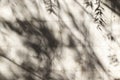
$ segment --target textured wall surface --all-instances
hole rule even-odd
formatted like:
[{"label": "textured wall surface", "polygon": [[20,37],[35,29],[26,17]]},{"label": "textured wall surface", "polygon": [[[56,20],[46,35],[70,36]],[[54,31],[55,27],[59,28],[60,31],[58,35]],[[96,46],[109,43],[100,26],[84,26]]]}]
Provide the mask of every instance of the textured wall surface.
[{"label": "textured wall surface", "polygon": [[0,80],[115,80],[119,80],[120,76],[120,44],[120,26],[119,28],[120,22],[120,0],[113,1],[115,0],[0,0]]}]

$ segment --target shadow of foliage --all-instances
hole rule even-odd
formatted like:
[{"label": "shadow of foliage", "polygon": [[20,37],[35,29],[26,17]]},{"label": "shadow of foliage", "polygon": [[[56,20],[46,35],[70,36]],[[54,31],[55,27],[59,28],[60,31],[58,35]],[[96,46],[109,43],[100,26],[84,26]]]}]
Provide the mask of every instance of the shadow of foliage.
[{"label": "shadow of foliage", "polygon": [[[61,57],[66,53],[60,53],[60,55],[56,55],[58,54],[58,49],[61,50],[65,49],[63,48],[65,47],[69,48],[75,52],[74,56],[72,56],[77,64],[80,66],[83,74],[86,78],[85,80],[90,80],[88,79],[95,80],[96,80],[96,76],[97,72],[99,75],[99,70],[98,72],[96,67],[100,66],[99,67],[105,72],[106,72],[103,66],[99,61],[95,54],[89,39],[89,31],[86,24],[85,24],[84,20],[80,22],[78,22],[76,21],[76,17],[72,14],[74,13],[70,11],[67,4],[66,3],[67,9],[67,10],[65,14],[67,14],[71,20],[72,27],[83,37],[82,39],[78,39],[71,29],[61,17],[60,15],[59,17],[59,21],[56,21],[61,29],[61,30],[62,31],[58,32],[61,36],[61,38],[64,38],[64,34],[65,36],[67,34],[68,40],[67,38],[68,44],[65,44],[63,39],[60,40],[60,36],[58,39],[56,39],[55,34],[57,34],[50,29],[48,24],[47,21],[42,21],[39,19],[31,18],[31,20],[30,21],[26,20],[21,20],[17,18],[16,17],[16,21],[14,23],[7,21],[3,21],[2,23],[6,29],[8,28],[15,33],[20,36],[21,43],[29,52],[22,52],[18,51],[17,53],[21,54],[25,54],[21,56],[25,58],[21,64],[17,64],[16,62],[11,59],[10,59],[5,55],[1,57],[3,57],[15,65],[22,69],[21,71],[25,72],[20,74],[20,75],[11,70],[12,71],[14,76],[10,79],[9,80],[20,80],[18,79],[22,77],[22,80],[75,80],[75,72],[71,73],[72,74],[68,76],[68,74],[66,70],[64,69],[61,70],[61,72],[57,71],[54,71],[53,68],[55,58],[59,59],[58,60],[63,58],[65,57]],[[0,75],[0,80],[8,80],[8,79],[5,78],[4,75]],[[67,29],[69,33],[69,34],[65,33],[64,30]],[[79,46],[83,49],[79,51],[77,47]],[[115,8],[119,9],[119,5],[115,5],[117,6]],[[37,27],[34,23],[32,22],[36,22],[37,23]],[[114,2],[113,0],[113,4],[116,4],[115,0]],[[55,64],[60,64],[63,68],[62,64],[58,63]],[[28,10],[27,8],[28,12],[31,12]],[[53,9],[53,4],[52,7]],[[84,8],[83,11],[84,13]],[[53,0],[49,0],[51,1]]]},{"label": "shadow of foliage", "polygon": [[112,11],[119,16],[120,16],[120,1],[118,0],[106,0],[105,2],[101,2]]}]

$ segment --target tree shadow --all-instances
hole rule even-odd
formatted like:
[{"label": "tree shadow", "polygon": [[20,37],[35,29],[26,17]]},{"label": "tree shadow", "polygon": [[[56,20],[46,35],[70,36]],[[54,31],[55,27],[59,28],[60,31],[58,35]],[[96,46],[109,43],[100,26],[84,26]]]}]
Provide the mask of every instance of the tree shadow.
[{"label": "tree shadow", "polygon": [[[27,49],[28,52],[20,51],[16,51],[16,53],[23,54],[21,58],[20,57],[21,61],[23,59],[23,62],[20,64],[17,63],[8,57],[6,53],[6,55],[0,55],[21,69],[20,74],[14,73],[16,72],[12,70],[14,68],[11,68],[11,71],[12,71],[14,76],[13,76],[11,80],[16,80],[20,78],[23,78],[23,80],[74,80],[75,78],[75,72],[72,72],[72,76],[68,75],[68,71],[64,69],[64,68],[61,63],[54,63],[55,58],[59,59],[65,58],[60,56],[62,55],[63,57],[65,53],[60,53],[58,56],[58,49],[62,51],[64,47],[70,48],[68,49],[73,49],[75,53],[74,52],[73,60],[78,64],[82,71],[83,75],[82,77],[88,77],[84,80],[88,80],[91,78],[92,80],[96,80],[96,76],[97,72],[99,75],[99,71],[96,70],[100,68],[96,68],[99,66],[102,71],[105,72],[106,72],[104,68],[101,64],[96,56],[94,51],[89,40],[89,31],[87,27],[89,27],[85,24],[84,20],[80,22],[81,21],[77,22],[76,18],[71,10],[69,10],[68,6],[66,3],[67,9],[67,10],[65,14],[67,14],[71,20],[72,28],[69,27],[64,20],[63,21],[60,15],[59,16],[59,20],[57,21],[56,22],[61,29],[60,32],[54,33],[56,32],[54,32],[49,28],[51,24],[48,24],[47,21],[43,20],[43,21],[39,19],[35,18],[32,17],[31,20],[21,20],[18,18],[15,19],[17,20],[13,23],[9,21],[6,21],[0,22],[4,25],[5,29],[11,30],[11,31],[16,33],[20,38],[21,43],[25,49]],[[53,70],[53,64],[58,65],[56,64],[60,64],[63,67],[62,70],[58,71]],[[83,38],[79,39],[74,33],[73,29],[79,33]],[[67,37],[68,44],[65,44],[63,39],[60,38],[64,38],[64,35],[67,35],[68,39]],[[58,39],[56,39],[55,34],[59,34],[58,33],[61,35]],[[5,78],[1,76],[0,79],[9,80]],[[68,30],[68,33],[67,33],[63,30]],[[36,25],[32,22],[36,22],[37,25]],[[78,47],[81,47],[81,50],[78,49]],[[29,9],[25,9],[29,11],[30,13]],[[51,26],[54,27],[54,24]],[[82,11],[84,12],[84,8]],[[25,58],[24,60],[23,58],[24,56]],[[120,6],[115,6],[118,7]],[[3,53],[5,52],[4,50]]]},{"label": "tree shadow", "polygon": [[118,0],[106,0],[106,2],[102,2],[103,4],[104,5],[110,9],[112,11],[119,16],[120,16],[120,1]]}]

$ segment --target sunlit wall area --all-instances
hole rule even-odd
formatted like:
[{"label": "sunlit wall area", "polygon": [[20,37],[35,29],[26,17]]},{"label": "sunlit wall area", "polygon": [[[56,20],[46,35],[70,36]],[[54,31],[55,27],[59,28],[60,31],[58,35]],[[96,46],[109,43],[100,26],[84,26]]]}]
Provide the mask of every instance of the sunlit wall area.
[{"label": "sunlit wall area", "polygon": [[[0,80],[112,80],[120,78],[120,73],[119,75],[120,70],[119,61],[120,57],[119,52],[119,12],[119,5],[114,5],[117,3],[111,0],[54,0],[1,0],[0,3]],[[119,0],[118,3],[119,4]]]}]

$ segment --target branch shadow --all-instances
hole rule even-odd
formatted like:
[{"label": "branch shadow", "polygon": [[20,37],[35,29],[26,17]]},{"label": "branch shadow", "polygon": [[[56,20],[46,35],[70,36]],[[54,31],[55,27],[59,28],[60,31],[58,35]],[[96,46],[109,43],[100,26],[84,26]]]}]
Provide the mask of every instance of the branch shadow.
[{"label": "branch shadow", "polygon": [[[59,21],[56,21],[61,29],[60,33],[59,31],[58,33],[62,35],[62,38],[64,38],[64,35],[67,35],[68,39],[68,45],[64,44],[64,40],[60,40],[60,36],[57,40],[54,34],[58,34],[49,29],[49,25],[51,25],[46,23],[48,22],[43,20],[37,19],[32,17],[31,20],[21,20],[18,18],[15,19],[17,20],[13,23],[12,23],[8,21],[3,21],[2,23],[4,26],[4,28],[12,31],[16,33],[19,37],[20,35],[21,44],[23,44],[23,47],[29,51],[29,52],[20,51],[16,51],[16,53],[23,54],[21,60],[22,60],[24,56],[26,56],[22,63],[20,64],[18,64],[7,56],[7,54],[2,56],[13,64],[24,70],[25,71],[24,75],[21,70],[19,75],[11,69],[14,75],[11,80],[17,80],[22,74],[22,78],[25,80],[75,80],[75,72],[72,72],[72,76],[68,75],[68,71],[63,68],[60,72],[59,71],[55,71],[53,70],[53,66],[54,58],[56,58],[59,60],[58,58],[62,59],[61,56],[59,56],[65,53],[61,53],[60,55],[56,55],[58,54],[58,49],[62,50],[65,46],[66,47],[75,51],[73,58],[75,62],[75,63],[79,64],[79,68],[80,66],[83,74],[82,78],[83,77],[88,77],[84,80],[89,80],[90,77],[92,80],[96,80],[96,74],[100,72],[96,70],[97,65],[98,66],[105,72],[106,72],[102,64],[101,64],[96,56],[94,51],[89,40],[89,31],[84,21],[78,22],[76,21],[76,17],[74,16],[72,11],[70,11],[67,4],[66,3],[67,8],[67,12],[64,14],[67,14],[71,20],[72,27],[81,35],[84,37],[80,39],[76,37],[76,36],[73,32],[72,28],[69,27],[64,20],[63,21],[60,15],[59,16]],[[69,31],[69,34],[63,32],[65,28],[66,29]],[[1,76],[0,79],[9,80],[5,78]],[[78,47],[81,47],[82,49],[83,50],[79,50]],[[33,22],[36,22],[37,24],[36,26]],[[58,63],[55,64],[59,64],[63,67],[62,64]],[[30,12],[28,8],[28,13]],[[84,10],[83,8],[83,12],[86,12]],[[63,44],[62,45],[62,46],[59,45]],[[76,5],[78,4],[77,2]],[[3,53],[5,52],[4,50]]]}]

